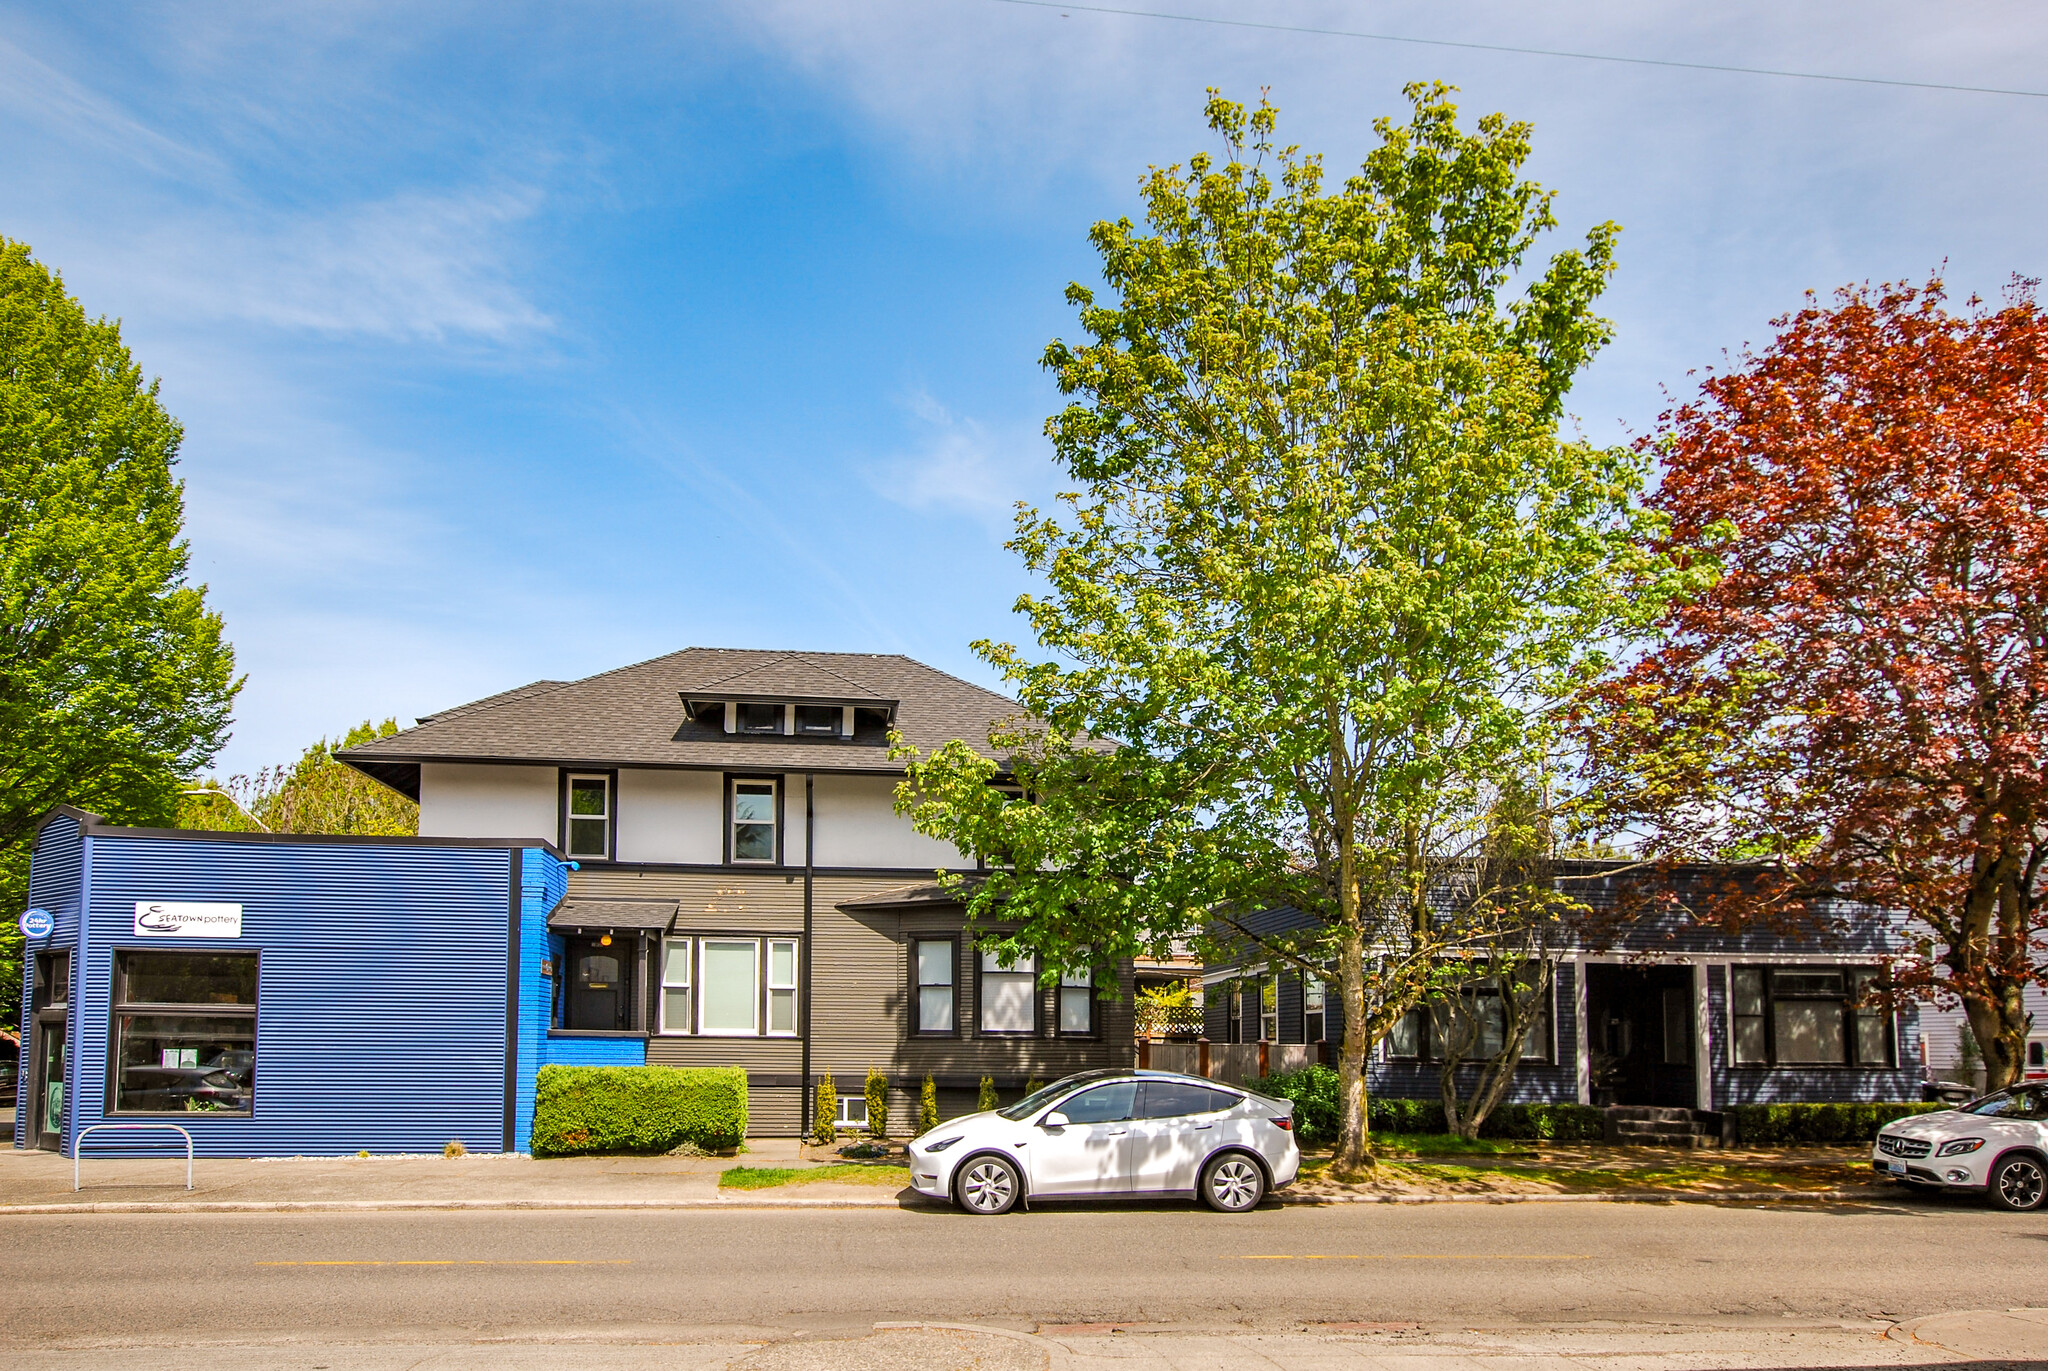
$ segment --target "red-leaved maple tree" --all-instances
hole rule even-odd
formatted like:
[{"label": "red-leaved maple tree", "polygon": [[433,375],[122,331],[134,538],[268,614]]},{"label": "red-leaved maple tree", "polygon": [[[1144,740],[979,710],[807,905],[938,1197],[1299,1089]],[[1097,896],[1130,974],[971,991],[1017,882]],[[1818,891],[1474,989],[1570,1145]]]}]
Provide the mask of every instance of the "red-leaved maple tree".
[{"label": "red-leaved maple tree", "polygon": [[1718,559],[1723,571],[1710,590],[1669,610],[1657,649],[1603,689],[1584,714],[1592,791],[1665,857],[1753,858],[1776,878],[1743,882],[1736,917],[1813,915],[1847,897],[1905,913],[1911,952],[1896,972],[1900,985],[1960,1000],[1995,1086],[2019,1076],[2028,1026],[2022,988],[2048,976],[2041,884],[2048,832],[2048,320],[2023,281],[1996,307],[1974,299],[1956,313],[1937,278],[1920,287],[1851,288],[1777,322],[1774,342],[1703,384],[1699,399],[1664,414],[1654,439],[1665,469],[1654,503],[1670,517],[1672,550]]}]

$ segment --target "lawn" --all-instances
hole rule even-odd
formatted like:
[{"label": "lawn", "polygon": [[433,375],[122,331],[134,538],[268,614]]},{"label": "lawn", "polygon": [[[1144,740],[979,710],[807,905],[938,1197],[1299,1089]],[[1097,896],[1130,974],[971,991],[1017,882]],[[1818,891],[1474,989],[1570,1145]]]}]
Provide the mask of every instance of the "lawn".
[{"label": "lawn", "polygon": [[1540,1145],[1534,1141],[1485,1138],[1468,1140],[1452,1134],[1406,1134],[1374,1132],[1371,1137],[1372,1151],[1381,1156],[1442,1156],[1465,1155],[1536,1156]]},{"label": "lawn", "polygon": [[721,1188],[749,1190],[825,1182],[882,1186],[901,1188],[910,1184],[908,1167],[850,1163],[841,1163],[810,1167],[759,1167],[739,1166],[727,1169],[720,1175],[719,1184]]}]

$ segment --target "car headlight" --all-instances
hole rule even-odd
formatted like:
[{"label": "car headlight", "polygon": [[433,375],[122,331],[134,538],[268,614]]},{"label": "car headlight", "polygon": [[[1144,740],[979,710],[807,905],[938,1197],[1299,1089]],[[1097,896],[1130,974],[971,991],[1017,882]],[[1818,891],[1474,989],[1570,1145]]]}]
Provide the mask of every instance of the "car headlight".
[{"label": "car headlight", "polygon": [[961,1136],[955,1136],[925,1145],[920,1149],[928,1153],[937,1153],[942,1152],[955,1145],[962,1140]]},{"label": "car headlight", "polygon": [[1971,1153],[1980,1149],[1984,1144],[1983,1138],[1966,1138],[1949,1141],[1941,1145],[1936,1155],[1944,1157]]}]

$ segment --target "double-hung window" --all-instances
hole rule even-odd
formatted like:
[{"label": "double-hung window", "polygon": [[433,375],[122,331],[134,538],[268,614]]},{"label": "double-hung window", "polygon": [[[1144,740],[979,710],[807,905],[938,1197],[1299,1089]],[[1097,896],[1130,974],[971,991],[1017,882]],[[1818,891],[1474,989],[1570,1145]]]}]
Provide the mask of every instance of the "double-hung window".
[{"label": "double-hung window", "polygon": [[1260,1041],[1277,1042],[1279,1038],[1278,975],[1261,976],[1259,987],[1260,1011]]},{"label": "double-hung window", "polygon": [[564,849],[571,858],[608,859],[611,852],[612,811],[610,777],[605,775],[572,775],[566,778],[564,833]]},{"label": "double-hung window", "polygon": [[796,941],[771,939],[767,943],[767,1000],[766,1033],[770,1036],[795,1036],[797,1032],[796,1000],[798,965],[798,947]]},{"label": "double-hung window", "polygon": [[756,1036],[759,1032],[759,979],[760,943],[755,939],[701,939],[701,985],[698,1005],[700,1033],[716,1036]]},{"label": "double-hung window", "polygon": [[731,783],[731,811],[730,858],[732,862],[774,864],[777,860],[777,782],[771,779],[736,780]]},{"label": "double-hung window", "polygon": [[1037,1032],[1037,960],[1034,953],[1020,953],[1016,960],[1006,963],[997,951],[982,951],[980,962],[979,1011],[981,1033],[995,1035],[1028,1035]]},{"label": "double-hung window", "polygon": [[[1395,1060],[1441,1061],[1452,1034],[1465,1044],[1464,1055],[1476,1061],[1499,1055],[1506,1043],[1507,1008],[1500,985],[1488,980],[1453,991],[1412,1010],[1396,1022],[1383,1041],[1385,1057]],[[1520,1061],[1538,1063],[1554,1060],[1551,1001],[1554,984],[1527,1006]]]},{"label": "double-hung window", "polygon": [[916,1034],[950,1036],[957,1032],[955,984],[957,958],[956,943],[949,939],[913,939],[912,973],[914,978]]},{"label": "double-hung window", "polygon": [[115,954],[114,1037],[110,1059],[114,1112],[251,1114],[254,1096],[258,967],[257,954],[120,951]]},{"label": "double-hung window", "polygon": [[690,938],[670,938],[663,943],[661,963],[661,1031],[672,1035],[691,1032],[691,973],[693,942]]},{"label": "double-hung window", "polygon": [[1058,1033],[1062,1036],[1092,1036],[1096,1031],[1096,1001],[1092,969],[1084,967],[1078,970],[1062,972],[1058,989]]},{"label": "double-hung window", "polygon": [[1730,1008],[1734,1062],[1739,1065],[1843,1065],[1879,1067],[1890,1065],[1890,1021],[1881,1002],[1875,1002],[1881,975],[1870,967],[1731,967]]},{"label": "double-hung window", "polygon": [[1326,991],[1323,980],[1309,976],[1303,983],[1304,1007],[1305,1041],[1312,1044],[1324,1041],[1327,1032]]}]

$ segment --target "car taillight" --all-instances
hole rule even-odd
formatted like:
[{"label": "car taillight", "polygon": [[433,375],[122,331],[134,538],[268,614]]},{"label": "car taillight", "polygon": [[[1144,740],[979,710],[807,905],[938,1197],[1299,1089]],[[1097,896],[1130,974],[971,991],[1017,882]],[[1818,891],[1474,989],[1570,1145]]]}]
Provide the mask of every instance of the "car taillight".
[{"label": "car taillight", "polygon": [[1282,1129],[1292,1131],[1292,1120],[1291,1116],[1277,1116],[1272,1119],[1272,1122]]}]

